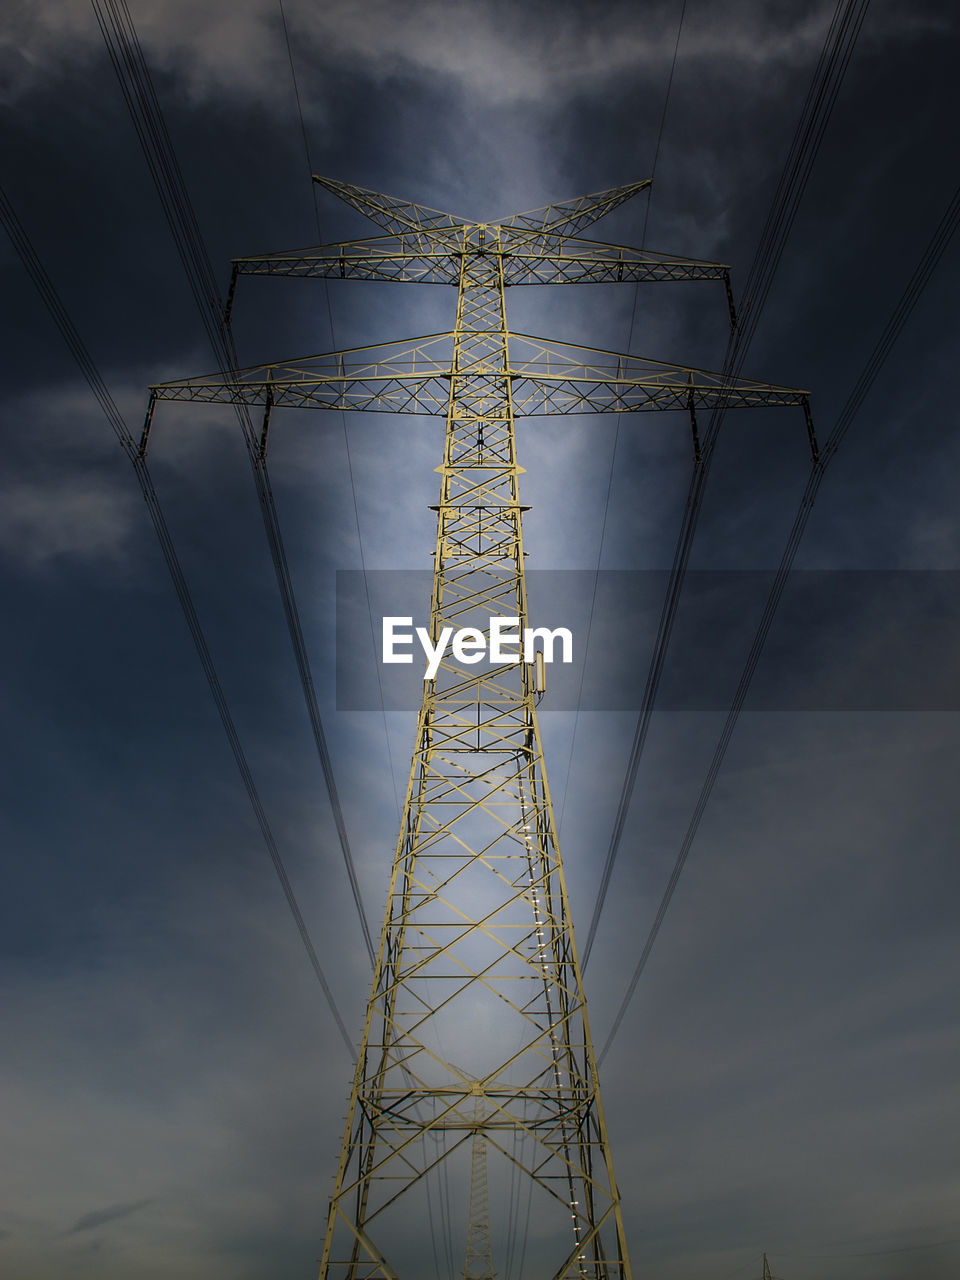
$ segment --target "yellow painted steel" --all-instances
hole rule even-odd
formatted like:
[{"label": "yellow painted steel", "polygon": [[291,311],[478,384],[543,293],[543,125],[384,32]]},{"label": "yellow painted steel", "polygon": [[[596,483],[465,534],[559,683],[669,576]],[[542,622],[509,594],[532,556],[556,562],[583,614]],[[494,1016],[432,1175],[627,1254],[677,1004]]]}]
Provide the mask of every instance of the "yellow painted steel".
[{"label": "yellow painted steel", "polygon": [[[446,1163],[455,1185],[466,1186],[465,1156],[482,1141],[488,1158],[532,1184],[538,1236],[545,1238],[535,1269],[548,1276],[630,1277],[629,1264],[536,717],[532,667],[519,662],[481,668],[449,657],[425,689],[383,929],[321,1261],[321,1277],[393,1277],[417,1271],[404,1229],[411,1211],[427,1221],[414,1190],[429,1178],[439,1184]],[[527,626],[522,519],[509,361],[500,230],[480,225],[463,229],[444,456],[442,462],[430,632],[435,642],[443,627],[471,628],[488,637],[491,617],[514,617]],[[471,1226],[465,1213],[455,1228],[462,1239]]]}]

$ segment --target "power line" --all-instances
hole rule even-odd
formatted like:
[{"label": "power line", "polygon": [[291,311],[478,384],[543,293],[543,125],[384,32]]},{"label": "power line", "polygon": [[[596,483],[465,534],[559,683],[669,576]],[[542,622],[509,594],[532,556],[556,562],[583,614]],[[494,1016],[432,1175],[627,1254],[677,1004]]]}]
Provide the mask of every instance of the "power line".
[{"label": "power line", "polygon": [[[224,307],[215,276],[138,37],[125,0],[91,0],[97,19],[164,213],[220,370],[225,376],[240,365],[232,333],[224,318]],[[246,406],[238,396],[234,405],[249,458],[269,548],[310,724],[367,953],[373,964],[375,953],[350,845],[323,724],[267,466],[263,439],[255,430]]]},{"label": "power line", "polygon": [[316,188],[312,181],[313,167],[310,151],[309,142],[302,105],[288,25],[282,0],[278,0],[282,29],[288,57],[307,169],[310,175],[311,200],[319,239],[322,243],[323,237],[318,208]]},{"label": "power line", "polygon": [[951,1247],[960,1243],[960,1238],[955,1237],[949,1239],[906,1246],[901,1246],[878,1250],[836,1253],[791,1253],[785,1250],[780,1250],[785,1256],[791,1259],[797,1258],[810,1259],[845,1258],[878,1257],[902,1254]]},{"label": "power line", "polygon": [[610,1048],[628,1007],[654,944],[704,814],[752,680],[827,467],[835,454],[948,245],[960,222],[960,190],[958,186],[839,414],[825,445],[821,459],[812,468],[791,529],[735,694],[669,880],[639,959],[598,1060],[602,1060]]},{"label": "power line", "polygon": [[288,905],[311,964],[351,1058],[355,1058],[355,1050],[314,947],[265,812],[197,614],[173,541],[146,463],[110,391],[72,321],[5,192],[0,187],[0,218],[23,264],[132,465],[145,500],[169,572],[242,781]]},{"label": "power line", "polygon": [[[618,413],[603,508],[596,565],[584,644],[584,659],[579,680],[576,712],[561,801],[558,829],[562,828],[581,712],[582,697],[587,667],[587,658],[594,619],[600,571],[622,422],[622,414]],[[685,15],[686,0],[682,1],[676,37],[658,129],[650,175],[650,185],[643,221],[640,246],[641,251],[645,248],[648,218],[653,195],[653,186],[670,98]],[[635,285],[626,350],[627,354],[631,354],[640,293],[640,281]],[[584,966],[589,955],[589,943],[583,959]]]},{"label": "power line", "polygon": [[659,123],[653,161],[650,174],[651,185],[645,209],[641,237],[641,250],[645,248],[648,220],[654,190],[653,183],[660,154],[662,141],[683,27],[687,0],[682,0],[677,32],[662,110]]},{"label": "power line", "polygon": [[[313,179],[313,167],[290,34],[282,0],[278,0],[281,21],[294,91],[317,231],[319,241],[323,243],[324,237],[320,218],[317,185]],[[377,641],[367,575],[349,436],[345,415],[341,409],[339,414],[344,440],[363,580],[372,645],[375,653]],[[375,664],[379,698],[388,765],[398,818],[402,814],[389,733],[379,664]],[[322,283],[331,338],[331,347],[335,350],[337,346],[328,281],[324,277]],[[376,962],[372,951],[369,947],[371,963]],[[234,271],[234,283],[239,278]]]},{"label": "power line", "polygon": [[761,235],[759,246],[746,281],[737,330],[733,336],[734,371],[738,372],[756,329],[788,237],[804,194],[869,5],[869,0],[839,0],[829,27]]},{"label": "power line", "polygon": [[[732,379],[739,373],[822,142],[823,135],[852,54],[869,0],[839,0],[808,92],[748,278],[741,305],[738,325],[731,333],[723,366],[723,377]],[[703,435],[700,460],[694,468],[689,487],[635,732],[583,953],[583,968],[588,964],[622,838],[662,674],[724,410],[715,407]]]}]

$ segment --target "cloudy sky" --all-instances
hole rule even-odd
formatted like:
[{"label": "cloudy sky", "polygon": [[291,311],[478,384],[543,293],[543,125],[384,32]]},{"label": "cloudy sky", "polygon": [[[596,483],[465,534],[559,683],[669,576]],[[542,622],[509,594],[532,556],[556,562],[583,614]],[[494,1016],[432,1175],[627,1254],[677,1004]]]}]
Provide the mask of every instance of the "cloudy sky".
[{"label": "cloudy sky", "polygon": [[[770,645],[655,949],[601,1073],[635,1271],[664,1280],[756,1280],[764,1249],[782,1280],[948,1280],[960,1265],[957,980],[957,710],[958,437],[951,380],[956,350],[957,243],[947,251],[825,478]],[[319,1257],[351,1066],[288,912],[228,748],[130,467],[8,241],[0,243],[4,314],[0,555],[3,578],[3,1009],[0,1258],[19,1280],[310,1277]],[[472,0],[284,0],[314,170],[469,217],[489,218],[650,175],[681,4]],[[84,0],[13,0],[0,24],[0,181],[133,430],[151,383],[208,371],[214,364],[91,8]],[[957,24],[947,0],[871,4],[743,373],[810,391],[820,434],[826,436],[956,186]],[[322,963],[351,1034],[359,1037],[370,974],[294,669],[245,453],[230,415],[204,406],[159,407],[150,465],[240,733]],[[801,416],[784,411],[727,414],[693,554],[698,586],[678,622],[678,655],[650,735],[587,982],[595,1036],[605,1040],[686,829],[764,594],[755,589],[776,566],[810,467]],[[413,713],[336,709],[336,570],[428,568],[442,423],[421,418],[340,417],[292,412],[275,416],[270,467],[368,916],[379,925],[413,731]],[[833,11],[832,3],[687,0],[650,210],[641,196],[595,228],[600,235],[661,250],[727,262],[742,289]],[[268,0],[128,0],[198,218],[225,290],[230,257],[315,243],[375,232],[349,208],[311,190],[279,7]],[[669,415],[525,421],[519,428],[531,569],[659,571],[669,567],[691,465],[687,424]],[[346,283],[317,282],[244,281],[234,315],[241,357],[247,364],[450,328],[452,290]],[[711,368],[723,361],[727,313],[719,285],[518,289],[507,298],[514,329]],[[577,926],[588,926],[637,711],[549,709],[542,720]],[[633,651],[593,649],[587,666],[635,688],[650,653],[641,627]],[[627,595],[607,607],[613,625],[637,606]]]}]

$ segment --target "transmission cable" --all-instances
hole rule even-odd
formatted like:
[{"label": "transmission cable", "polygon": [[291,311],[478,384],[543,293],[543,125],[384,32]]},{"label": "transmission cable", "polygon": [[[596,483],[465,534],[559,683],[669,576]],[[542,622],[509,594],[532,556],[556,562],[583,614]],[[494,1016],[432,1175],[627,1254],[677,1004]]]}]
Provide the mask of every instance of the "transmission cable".
[{"label": "transmission cable", "polygon": [[948,1239],[921,1243],[878,1250],[832,1253],[792,1253],[788,1250],[778,1249],[778,1253],[782,1253],[786,1258],[803,1259],[837,1259],[848,1258],[881,1257],[931,1250],[936,1250],[960,1244],[960,1238],[954,1237]]},{"label": "transmission cable", "polygon": [[834,13],[801,113],[762,233],[759,247],[746,281],[739,325],[733,336],[733,354],[737,373],[754,334],[790,231],[807,185],[869,5],[869,0],[841,0]]},{"label": "transmission cable", "polygon": [[[278,0],[281,22],[291,75],[311,193],[311,198],[318,239],[321,244],[324,240],[319,210],[319,194],[317,185],[314,181],[314,172],[290,34],[282,0]],[[342,408],[338,410],[343,434],[358,543],[362,577],[373,651],[376,656],[377,641],[367,574],[349,435],[345,413]],[[379,664],[375,662],[375,668],[388,764],[398,821],[402,820],[402,816]],[[337,350],[337,344],[328,281],[326,277],[321,277],[333,350]]]},{"label": "transmission cable", "polygon": [[840,412],[819,460],[812,468],[791,529],[735,694],[669,880],[644,946],[598,1060],[602,1061],[614,1040],[651,952],[709,800],[746,697],[827,467],[838,449],[960,223],[960,190],[958,186],[900,298]]},{"label": "transmission cable", "polygon": [[[588,654],[594,619],[602,558],[623,415],[619,411],[616,416],[615,432],[602,514],[597,560],[593,576],[593,585],[584,644],[584,658],[579,681],[575,718],[563,787],[558,826],[558,836],[562,828],[580,720]],[[649,214],[653,193],[653,183],[659,158],[685,16],[686,0],[682,0],[675,43],[659,123],[650,176],[650,184],[643,220],[640,245],[641,252],[645,249]],[[640,294],[640,279],[635,284],[626,349],[626,354],[631,354]]]},{"label": "transmission cable", "polygon": [[648,222],[653,192],[653,183],[660,154],[662,141],[677,61],[684,21],[687,0],[682,1],[672,59],[658,129],[650,178],[651,185],[649,189],[644,215],[641,237],[641,250],[645,248]]},{"label": "transmission cable", "polygon": [[163,511],[145,460],[115,401],[71,319],[4,190],[0,186],[0,218],[33,283],[133,467],[179,601],[245,789],[285,897],[310,962],[350,1056],[355,1060],[356,1052],[316,952],[258,792],[206,640]]},{"label": "transmission cable", "polygon": [[324,241],[320,222],[316,184],[312,182],[313,169],[307,132],[290,36],[284,8],[283,0],[278,0],[278,5],[285,44],[289,63],[306,163],[310,176],[311,199],[319,240]]},{"label": "transmission cable", "polygon": [[[209,257],[126,0],[91,0],[100,28],[168,224],[222,376],[228,380],[240,362]],[[247,452],[307,711],[328,794],[347,875],[368,956],[373,964],[375,952],[350,846],[315,687],[265,456],[238,383],[234,404]]]},{"label": "transmission cable", "polygon": [[[821,145],[822,139],[847,69],[869,0],[839,0],[803,106],[796,130],[748,278],[737,327],[731,331],[722,370],[721,395],[739,373]],[[641,700],[640,711],[581,963],[585,970],[595,939],[626,821],[662,675],[716,444],[725,409],[714,407],[701,440],[701,454],[691,478],[652,655]]]}]

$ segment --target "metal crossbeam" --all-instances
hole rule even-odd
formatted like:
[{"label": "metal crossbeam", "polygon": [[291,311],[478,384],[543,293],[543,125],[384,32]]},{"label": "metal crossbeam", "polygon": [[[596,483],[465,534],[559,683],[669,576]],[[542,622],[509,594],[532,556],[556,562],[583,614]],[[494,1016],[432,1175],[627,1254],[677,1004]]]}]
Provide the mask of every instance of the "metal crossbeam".
[{"label": "metal crossbeam", "polygon": [[497,235],[501,248],[508,251],[518,243],[535,244],[545,234],[574,234],[595,222],[650,185],[650,179],[646,179],[517,214],[487,223],[480,223],[320,175],[313,175],[313,181],[387,230],[395,233],[412,232],[443,237],[446,233],[483,228]]},{"label": "metal crossbeam", "polygon": [[431,232],[435,234],[451,229],[456,230],[463,225],[462,220],[451,215],[419,204],[393,198],[382,193],[314,174],[313,181],[339,198],[356,210],[387,230],[394,233],[413,232]]},{"label": "metal crossbeam", "polygon": [[[418,243],[424,236],[397,235],[304,248],[300,250],[239,258],[233,263],[237,274],[373,280],[378,281],[457,285],[459,280],[459,258],[456,246],[440,236],[432,248],[420,251]],[[558,238],[558,248],[544,250],[522,243],[504,256],[504,286],[540,284],[726,280],[729,268],[723,264],[570,237]]]},{"label": "metal crossbeam", "polygon": [[[510,387],[513,417],[558,414],[803,406],[808,396],[803,390],[730,377],[715,372],[519,334],[504,334],[510,353],[497,373]],[[186,401],[434,415],[447,413],[454,370],[453,351],[456,335],[452,332],[395,343],[359,348],[159,384],[150,389],[157,399]],[[490,382],[490,361],[479,358],[473,367],[459,375],[475,384],[474,407],[480,415],[495,416],[502,390]],[[492,388],[490,403],[483,403],[483,392]]]},{"label": "metal crossbeam", "polygon": [[727,265],[584,239],[575,234],[650,185],[644,180],[486,223],[457,219],[453,215],[314,174],[314,181],[390,232],[387,236],[234,259],[226,313],[231,311],[238,280],[242,275],[356,279],[410,283],[459,284],[461,255],[468,251],[501,255],[503,286],[587,283],[636,283],[723,280],[732,325],[737,321]]},{"label": "metal crossbeam", "polygon": [[502,243],[508,249],[518,237],[531,233],[538,235],[545,232],[574,234],[597,221],[651,185],[651,179],[643,179],[627,184],[552,204],[497,220],[495,224],[500,230]]}]

